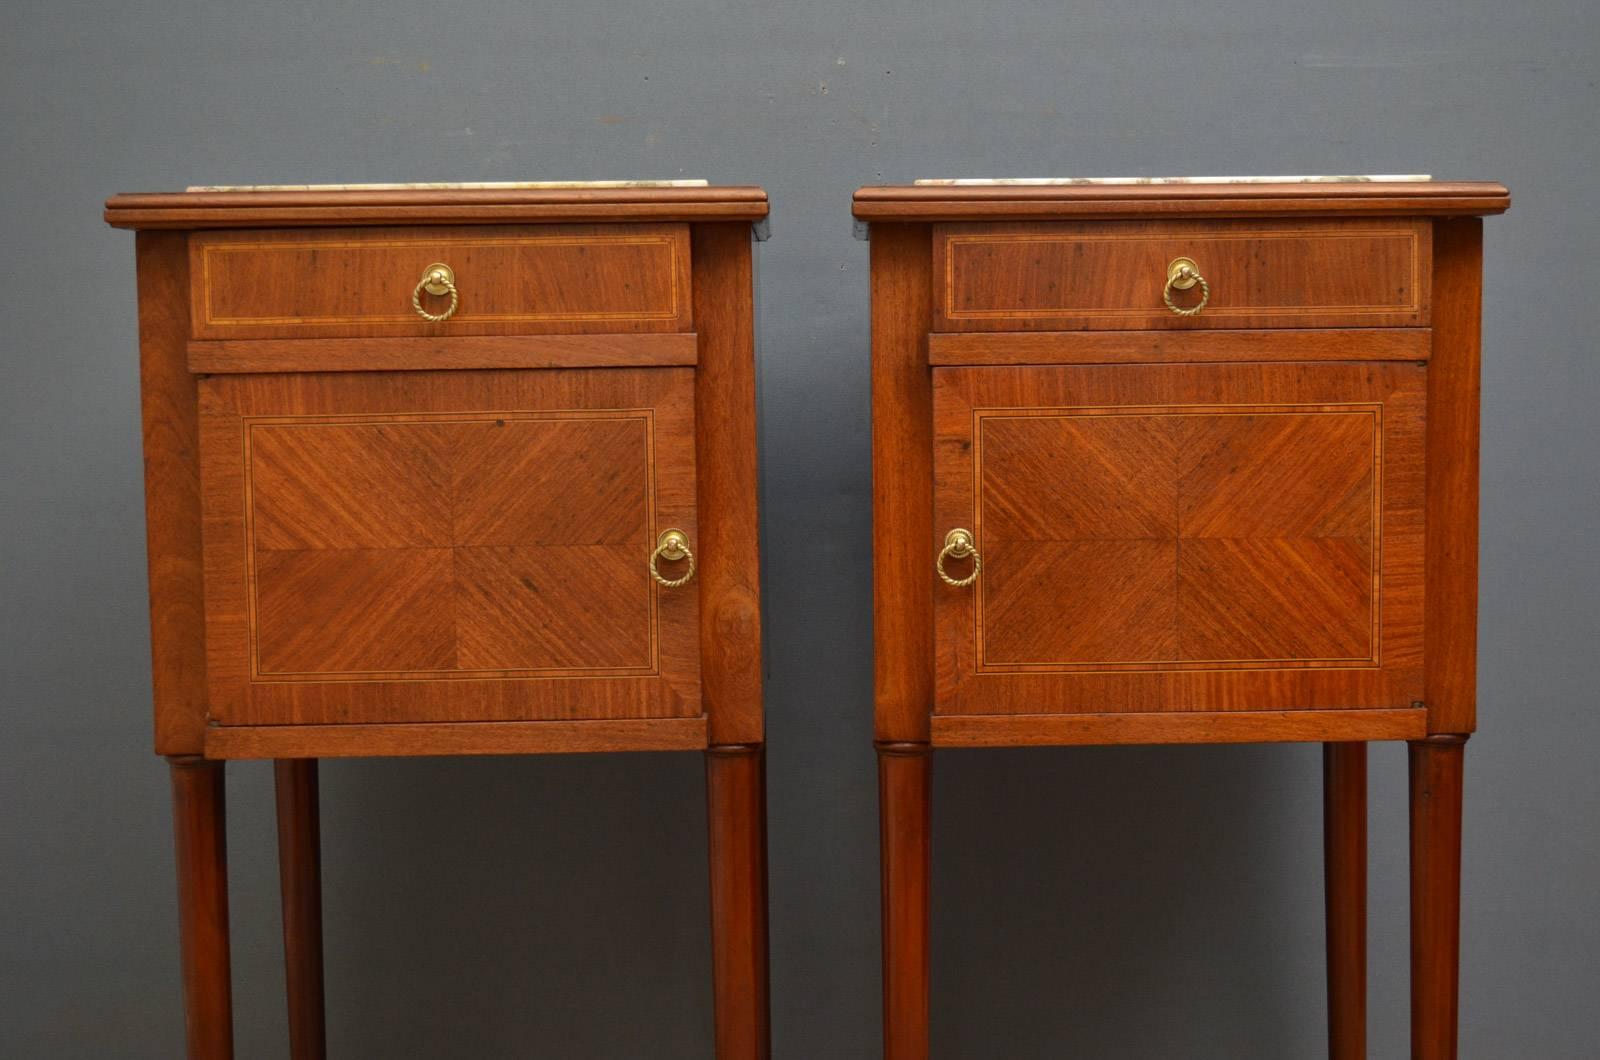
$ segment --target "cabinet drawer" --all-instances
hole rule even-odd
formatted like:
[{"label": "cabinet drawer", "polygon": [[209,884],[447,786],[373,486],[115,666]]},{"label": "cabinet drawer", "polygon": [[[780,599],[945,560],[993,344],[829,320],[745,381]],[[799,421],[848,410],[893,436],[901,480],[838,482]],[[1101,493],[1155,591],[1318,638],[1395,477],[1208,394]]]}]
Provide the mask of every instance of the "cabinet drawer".
[{"label": "cabinet drawer", "polygon": [[[692,330],[687,225],[615,224],[200,232],[190,238],[193,335],[198,339],[663,332]],[[436,262],[453,272],[455,310],[444,321],[429,321],[420,314],[445,315],[454,300],[447,289],[418,287]]]},{"label": "cabinet drawer", "polygon": [[1413,364],[1155,365],[935,368],[935,547],[957,528],[969,533],[978,557],[947,550],[943,571],[956,585],[934,581],[938,669],[936,713],[965,715],[1409,707],[1420,698],[1423,643],[1423,435],[1426,369]]},{"label": "cabinet drawer", "polygon": [[[1072,330],[1419,326],[1428,323],[1431,229],[1426,221],[1349,219],[1280,221],[1208,220],[1161,222],[953,223],[934,226],[935,331]],[[1168,284],[1170,266],[1180,258],[1190,259],[1203,282]],[[1183,316],[1166,305],[1167,297],[1178,310],[1200,310]]]},{"label": "cabinet drawer", "polygon": [[[650,576],[654,550],[665,529],[676,528],[697,543],[692,368],[213,376],[200,382],[201,475],[210,720],[221,725],[315,724],[690,717],[700,715],[697,581],[666,587]],[[668,580],[691,573],[689,556],[656,561]]]}]

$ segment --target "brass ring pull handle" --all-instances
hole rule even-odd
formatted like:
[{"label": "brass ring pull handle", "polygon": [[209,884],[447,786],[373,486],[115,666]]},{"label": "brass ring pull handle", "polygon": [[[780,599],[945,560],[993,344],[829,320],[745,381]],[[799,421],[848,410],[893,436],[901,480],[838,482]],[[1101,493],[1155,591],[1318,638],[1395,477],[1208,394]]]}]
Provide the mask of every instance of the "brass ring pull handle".
[{"label": "brass ring pull handle", "polygon": [[[1209,302],[1209,284],[1199,272],[1196,264],[1192,259],[1185,257],[1175,258],[1169,265],[1167,278],[1163,293],[1163,299],[1167,308],[1179,316],[1193,316],[1201,312]],[[1193,307],[1182,308],[1175,304],[1172,296],[1174,290],[1187,290],[1194,287],[1197,282],[1203,292],[1200,302]]]},{"label": "brass ring pull handle", "polygon": [[[459,308],[459,295],[455,282],[455,278],[452,268],[442,263],[437,262],[428,266],[423,276],[414,289],[411,302],[413,309],[425,320],[436,323],[448,320]],[[421,299],[424,292],[436,296],[450,295],[450,305],[444,312],[435,314],[423,308]]]},{"label": "brass ring pull handle", "polygon": [[[650,555],[649,568],[653,579],[662,586],[669,589],[683,586],[691,580],[695,572],[695,560],[684,531],[670,527],[662,532],[658,537],[657,546]],[[677,579],[668,579],[660,573],[657,565],[659,560],[665,560],[670,562],[687,561],[687,570]]]},{"label": "brass ring pull handle", "polygon": [[[972,585],[978,579],[981,569],[981,558],[976,548],[970,531],[960,528],[950,530],[946,537],[944,546],[936,560],[936,570],[940,579],[952,587],[961,588]],[[946,572],[945,565],[946,559],[964,559],[970,557],[972,561],[971,571],[965,578],[957,579]]]}]

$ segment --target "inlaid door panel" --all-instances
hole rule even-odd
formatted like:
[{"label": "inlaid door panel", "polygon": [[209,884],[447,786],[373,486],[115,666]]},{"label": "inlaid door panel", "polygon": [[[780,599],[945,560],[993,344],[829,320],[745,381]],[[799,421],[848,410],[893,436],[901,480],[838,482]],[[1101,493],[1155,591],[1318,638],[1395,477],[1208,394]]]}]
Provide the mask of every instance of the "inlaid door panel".
[{"label": "inlaid door panel", "polygon": [[[674,526],[695,540],[692,369],[214,376],[200,383],[210,718],[220,724],[257,724],[663,717],[699,715],[696,586],[662,589],[649,576],[649,560],[659,532]],[[676,578],[684,568],[663,562],[663,575]]]},{"label": "inlaid door panel", "polygon": [[[952,527],[971,530],[978,552],[977,578],[964,587],[935,582],[938,660],[937,712],[959,714],[1404,707],[1421,698],[1424,369],[1415,365],[1335,363],[935,368],[935,498],[938,545]],[[955,581],[973,573],[973,559],[951,555],[946,568]]]}]

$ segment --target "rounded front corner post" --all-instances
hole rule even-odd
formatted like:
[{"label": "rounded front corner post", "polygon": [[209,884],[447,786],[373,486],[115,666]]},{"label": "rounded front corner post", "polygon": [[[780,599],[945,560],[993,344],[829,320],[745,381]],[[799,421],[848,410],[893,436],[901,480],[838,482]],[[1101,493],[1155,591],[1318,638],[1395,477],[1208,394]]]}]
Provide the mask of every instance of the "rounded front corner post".
[{"label": "rounded front corner post", "polygon": [[765,753],[763,744],[713,746],[706,751],[716,1057],[720,1060],[763,1060],[770,1055],[770,1010],[768,960]]},{"label": "rounded front corner post", "polygon": [[233,1056],[225,812],[225,774],[223,762],[189,756],[168,758],[172,783],[179,908],[180,941],[187,1031],[187,1054],[191,1060],[228,1060]]},{"label": "rounded front corner post", "polygon": [[1363,1060],[1366,1056],[1367,887],[1367,790],[1367,744],[1363,742],[1338,742],[1323,744],[1327,998],[1330,1060]]},{"label": "rounded front corner post", "polygon": [[932,748],[927,744],[878,744],[880,801],[883,962],[883,1033],[885,1060],[926,1060],[929,1048],[929,920]]},{"label": "rounded front corner post", "polygon": [[1411,967],[1412,1060],[1453,1060],[1457,1056],[1463,770],[1465,735],[1452,734],[1431,736],[1409,743],[1410,815]]},{"label": "rounded front corner post", "polygon": [[291,1056],[296,1060],[322,1060],[326,1057],[320,853],[319,784],[317,759],[281,759],[274,762],[286,986]]}]

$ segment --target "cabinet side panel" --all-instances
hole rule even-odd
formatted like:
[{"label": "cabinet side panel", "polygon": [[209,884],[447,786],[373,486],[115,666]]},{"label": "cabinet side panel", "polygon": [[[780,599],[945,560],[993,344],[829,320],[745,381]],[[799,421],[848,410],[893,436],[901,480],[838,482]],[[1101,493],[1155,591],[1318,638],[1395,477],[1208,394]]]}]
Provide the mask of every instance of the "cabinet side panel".
[{"label": "cabinet side panel", "polygon": [[185,362],[189,315],[187,234],[182,232],[139,232],[136,243],[138,286],[142,431],[146,486],[146,520],[153,668],[155,751],[163,755],[199,755],[202,751],[206,709],[203,599],[198,460],[198,421],[195,386]]},{"label": "cabinet side panel", "polygon": [[701,610],[701,677],[712,745],[758,743],[763,739],[756,397],[753,307],[754,285],[751,234],[747,223],[694,226],[692,233],[694,315],[700,326],[695,395]]},{"label": "cabinet side panel", "polygon": [[1481,317],[1482,221],[1476,217],[1436,221],[1434,237],[1434,347],[1429,372],[1426,472],[1427,487],[1426,628],[1425,694],[1431,733],[1470,733],[1476,728],[1476,658]]},{"label": "cabinet side panel", "polygon": [[932,375],[926,354],[932,307],[932,238],[929,226],[886,224],[871,229],[871,371],[873,487],[875,737],[881,741],[924,742],[929,739],[929,716],[933,705],[932,540],[933,497]]}]

